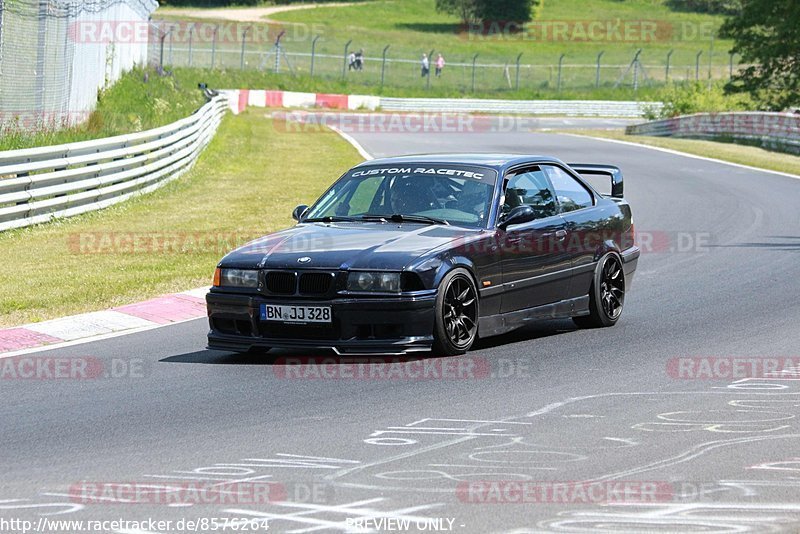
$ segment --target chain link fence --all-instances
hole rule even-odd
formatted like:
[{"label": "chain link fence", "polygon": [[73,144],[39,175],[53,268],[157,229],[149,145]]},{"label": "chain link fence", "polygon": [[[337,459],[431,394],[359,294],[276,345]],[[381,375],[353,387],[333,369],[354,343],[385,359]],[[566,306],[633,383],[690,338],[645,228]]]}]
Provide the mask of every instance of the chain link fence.
[{"label": "chain link fence", "polygon": [[[82,122],[96,105],[98,90],[116,81],[124,71],[147,60],[146,33],[149,15],[158,7],[156,0],[0,0],[0,124],[5,130],[10,128],[27,130],[62,127]],[[145,39],[120,38],[143,29]]]},{"label": "chain link fence", "polygon": [[682,51],[674,56],[663,49],[645,49],[641,52],[610,50],[606,56],[535,55],[502,57],[478,41],[469,53],[446,54],[446,64],[440,77],[435,71],[438,50],[426,50],[430,69],[423,73],[421,52],[415,46],[371,43],[358,68],[350,66],[350,58],[364,46],[357,37],[347,42],[305,25],[276,26],[267,24],[160,21],[148,20],[158,4],[153,0],[0,0],[0,127],[27,129],[53,128],[79,123],[86,119],[96,103],[98,90],[112,83],[135,64],[147,62],[160,68],[189,67],[220,69],[246,69],[309,78],[352,81],[359,85],[402,89],[437,88],[462,94],[490,93],[521,89],[548,92],[555,95],[563,91],[605,89],[634,88],[671,81],[725,79],[733,72],[734,58],[697,43],[697,53]]},{"label": "chain link fence", "polygon": [[148,62],[161,68],[184,67],[223,69],[248,69],[290,75],[299,75],[331,80],[349,80],[365,85],[401,88],[442,87],[468,93],[524,89],[552,91],[626,87],[635,88],[672,81],[683,81],[728,79],[735,70],[734,56],[707,48],[698,42],[698,52],[674,54],[665,50],[641,50],[628,53],[600,54],[593,58],[571,58],[567,55],[550,57],[537,56],[534,63],[522,55],[506,58],[489,53],[477,42],[473,54],[448,54],[441,76],[437,76],[435,66],[439,50],[426,51],[430,69],[423,75],[421,54],[389,43],[364,55],[360,68],[350,67],[351,55],[359,51],[358,39],[348,42],[314,34],[302,25],[284,27],[235,22],[223,23],[158,20],[152,23]]}]

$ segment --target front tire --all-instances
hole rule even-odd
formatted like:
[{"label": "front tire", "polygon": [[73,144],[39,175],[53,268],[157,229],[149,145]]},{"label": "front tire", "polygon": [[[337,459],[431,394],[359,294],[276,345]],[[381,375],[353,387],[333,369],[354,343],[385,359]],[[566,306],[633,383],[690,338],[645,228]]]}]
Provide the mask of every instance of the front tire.
[{"label": "front tire", "polygon": [[451,356],[465,353],[472,345],[477,337],[478,323],[478,292],[470,273],[464,269],[455,269],[447,274],[441,282],[436,301],[433,351],[437,354]]},{"label": "front tire", "polygon": [[621,316],[624,304],[625,294],[625,277],[621,259],[614,253],[608,253],[600,259],[589,293],[589,308],[590,314],[587,316],[573,317],[574,324],[582,328],[592,328],[609,327],[615,325]]}]

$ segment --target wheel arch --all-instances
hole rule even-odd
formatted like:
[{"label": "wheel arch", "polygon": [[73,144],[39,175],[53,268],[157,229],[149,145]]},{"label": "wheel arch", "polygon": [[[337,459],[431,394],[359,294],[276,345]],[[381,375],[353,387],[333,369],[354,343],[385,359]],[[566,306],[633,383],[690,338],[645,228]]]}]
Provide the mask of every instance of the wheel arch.
[{"label": "wheel arch", "polygon": [[605,239],[595,252],[594,258],[594,262],[599,264],[600,259],[608,253],[613,253],[618,256],[621,261],[622,257],[622,248],[616,240],[612,239]]},{"label": "wheel arch", "polygon": [[480,302],[480,287],[475,269],[474,262],[465,256],[451,256],[453,257],[444,258],[438,270],[434,279],[434,287],[439,288],[444,278],[451,272],[460,268],[466,270],[469,274],[475,286],[478,297],[478,301]]}]

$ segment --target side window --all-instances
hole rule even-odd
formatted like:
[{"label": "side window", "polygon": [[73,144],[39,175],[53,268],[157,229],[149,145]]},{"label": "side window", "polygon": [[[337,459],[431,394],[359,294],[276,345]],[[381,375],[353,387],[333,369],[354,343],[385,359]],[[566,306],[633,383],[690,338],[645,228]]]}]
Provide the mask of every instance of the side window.
[{"label": "side window", "polygon": [[537,168],[514,175],[508,179],[505,191],[505,200],[501,209],[501,217],[506,215],[515,207],[525,205],[532,207],[539,218],[549,217],[557,214],[557,210],[554,193],[541,169]]},{"label": "side window", "polygon": [[589,207],[593,205],[593,198],[591,193],[580,183],[565,171],[558,167],[546,165],[542,167],[553,185],[557,198],[563,212],[567,212]]}]

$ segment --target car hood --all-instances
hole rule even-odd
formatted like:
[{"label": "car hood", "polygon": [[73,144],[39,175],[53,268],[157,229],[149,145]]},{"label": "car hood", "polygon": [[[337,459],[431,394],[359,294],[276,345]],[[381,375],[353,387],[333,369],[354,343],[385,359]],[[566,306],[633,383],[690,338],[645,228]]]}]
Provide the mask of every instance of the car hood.
[{"label": "car hood", "polygon": [[348,222],[344,223],[306,223],[257,239],[229,253],[219,264],[226,267],[288,269],[306,268],[349,269],[402,269],[427,252],[452,242],[457,242],[475,234],[480,231],[458,227],[437,225],[423,225],[411,223]]}]

